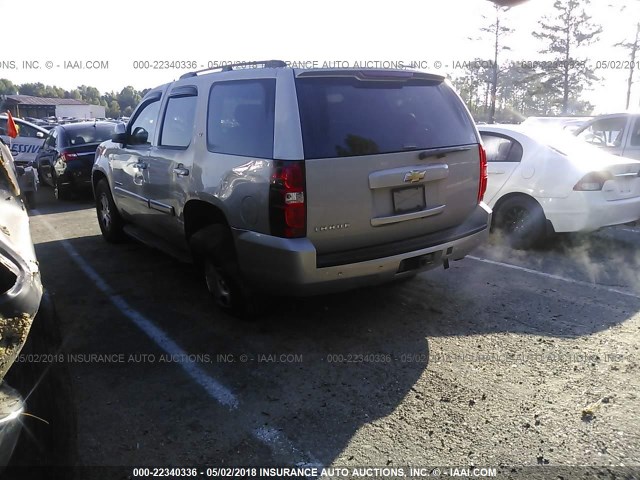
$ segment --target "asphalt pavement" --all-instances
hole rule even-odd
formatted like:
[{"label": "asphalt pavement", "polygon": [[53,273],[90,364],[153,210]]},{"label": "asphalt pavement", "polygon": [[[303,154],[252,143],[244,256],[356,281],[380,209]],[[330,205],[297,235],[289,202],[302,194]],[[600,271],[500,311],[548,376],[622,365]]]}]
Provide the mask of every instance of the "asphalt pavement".
[{"label": "asphalt pavement", "polygon": [[640,227],[622,226],[583,236],[563,236],[532,252],[515,252],[494,239],[451,267],[423,273],[411,281],[324,297],[274,299],[270,313],[256,322],[243,322],[218,312],[195,268],[133,241],[111,246],[101,238],[91,197],[58,203],[46,187],[38,193],[38,209],[31,212],[32,233],[46,288],[51,292],[61,320],[64,360],[71,370],[78,423],[78,457],[82,466],[230,466],[387,467],[492,467],[511,474],[530,467],[557,477],[560,467],[640,465],[638,348],[640,336]]}]

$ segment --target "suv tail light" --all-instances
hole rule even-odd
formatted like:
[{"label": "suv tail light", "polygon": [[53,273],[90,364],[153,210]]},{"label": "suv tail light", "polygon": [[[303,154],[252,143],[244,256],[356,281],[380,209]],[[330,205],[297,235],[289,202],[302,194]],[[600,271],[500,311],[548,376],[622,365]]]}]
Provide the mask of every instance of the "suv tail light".
[{"label": "suv tail light", "polygon": [[61,158],[64,162],[68,162],[73,160],[77,160],[78,159],[78,155],[75,153],[66,152],[62,152],[60,156]]},{"label": "suv tail light", "polygon": [[270,183],[269,202],[271,234],[276,236],[288,238],[304,237],[306,233],[305,177],[304,161],[287,161],[275,160]]},{"label": "suv tail light", "polygon": [[612,178],[611,173],[607,172],[591,172],[586,175],[574,186],[573,191],[599,191],[603,189],[604,183]]},{"label": "suv tail light", "polygon": [[480,170],[478,194],[477,199],[478,204],[483,200],[487,187],[488,176],[487,171],[487,161],[486,152],[482,144],[479,144],[479,160]]}]

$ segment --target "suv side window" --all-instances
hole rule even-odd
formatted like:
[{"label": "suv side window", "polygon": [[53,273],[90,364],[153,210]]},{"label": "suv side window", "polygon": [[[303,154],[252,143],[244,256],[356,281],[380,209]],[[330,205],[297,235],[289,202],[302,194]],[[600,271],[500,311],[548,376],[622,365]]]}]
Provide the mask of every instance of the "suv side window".
[{"label": "suv side window", "polygon": [[167,147],[175,147],[184,148],[188,147],[191,141],[193,130],[196,106],[198,97],[194,95],[184,96],[174,96],[169,98],[166,107],[161,131],[159,145]]},{"label": "suv side window", "polygon": [[[160,100],[158,99],[152,101],[143,107],[141,111],[139,112],[131,125],[129,130],[132,137],[137,136],[140,141],[135,142],[132,144],[143,145],[149,145],[154,137],[157,128],[159,108],[160,108]],[[144,137],[146,131],[146,142]]]},{"label": "suv side window", "polygon": [[522,147],[519,142],[507,137],[482,132],[481,135],[486,153],[488,162],[520,162],[522,157],[523,151]]},{"label": "suv side window", "polygon": [[627,121],[627,116],[607,118],[596,121],[592,123],[579,134],[578,137],[596,146],[605,147],[620,147],[622,143],[622,139]]},{"label": "suv side window", "polygon": [[215,83],[210,90],[208,110],[207,141],[209,151],[218,153],[265,158],[273,158],[273,146],[275,99],[275,79],[261,79],[259,80],[243,80]]}]

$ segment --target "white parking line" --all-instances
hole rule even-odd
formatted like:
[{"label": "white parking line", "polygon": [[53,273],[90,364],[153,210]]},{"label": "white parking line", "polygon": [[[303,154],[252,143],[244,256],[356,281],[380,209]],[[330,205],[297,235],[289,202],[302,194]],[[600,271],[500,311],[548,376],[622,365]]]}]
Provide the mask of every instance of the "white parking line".
[{"label": "white parking line", "polygon": [[[174,358],[188,359],[187,353],[183,350],[165,333],[150,320],[129,305],[121,296],[117,294],[81,256],[68,240],[61,238],[55,228],[47,221],[42,218],[41,220],[71,258],[84,273],[109,300],[119,310],[152,340],[159,347]],[[179,364],[192,380],[203,388],[209,396],[213,398],[223,405],[233,409],[238,407],[238,400],[230,390],[211,377],[193,362],[180,360]]]},{"label": "white parking line", "polygon": [[467,258],[480,262],[503,267],[536,275],[576,285],[584,286],[599,290],[606,291],[610,293],[614,293],[634,298],[640,299],[640,294],[601,285],[573,279],[528,268],[483,258],[468,255]]},{"label": "white parking line", "polygon": [[[164,332],[149,319],[128,304],[124,298],[116,293],[82,257],[76,249],[66,239],[62,238],[53,225],[42,217],[37,220],[43,223],[75,263],[96,286],[111,302],[118,309],[163,350],[167,353],[180,359],[188,359],[187,353]],[[235,395],[226,387],[210,376],[194,363],[187,360],[177,362],[192,380],[203,388],[208,395],[216,401],[232,410],[238,408],[239,402]],[[295,463],[300,466],[318,466],[322,465],[310,454],[303,455],[280,431],[264,428],[260,428],[251,431],[251,435],[257,440],[268,446],[277,458],[284,456],[296,458],[307,457],[306,461],[300,460]],[[41,215],[35,208],[33,212]]]}]

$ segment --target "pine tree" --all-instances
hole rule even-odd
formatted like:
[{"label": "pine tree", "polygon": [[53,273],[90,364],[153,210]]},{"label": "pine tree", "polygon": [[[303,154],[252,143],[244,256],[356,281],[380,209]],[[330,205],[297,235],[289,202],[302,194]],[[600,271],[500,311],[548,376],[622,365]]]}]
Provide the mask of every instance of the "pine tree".
[{"label": "pine tree", "polygon": [[586,7],[590,4],[590,0],[556,0],[553,6],[557,13],[552,16],[545,16],[539,23],[541,28],[541,32],[532,32],[535,37],[547,43],[547,47],[539,52],[549,55],[550,64],[545,64],[545,87],[555,94],[561,107],[562,114],[566,114],[575,109],[575,104],[584,88],[590,86],[597,78],[592,68],[588,66],[586,60],[577,57],[579,47],[588,45],[596,41],[603,28],[591,22],[591,18],[586,12]]},{"label": "pine tree", "polygon": [[500,70],[499,53],[504,50],[509,50],[510,48],[503,44],[502,38],[514,31],[503,23],[503,14],[510,8],[500,7],[497,3],[494,7],[495,15],[494,21],[489,25],[481,28],[481,31],[491,34],[493,45],[493,62],[491,74],[490,94],[490,98],[488,119],[488,123],[495,123],[496,109],[496,99],[498,87]]}]

